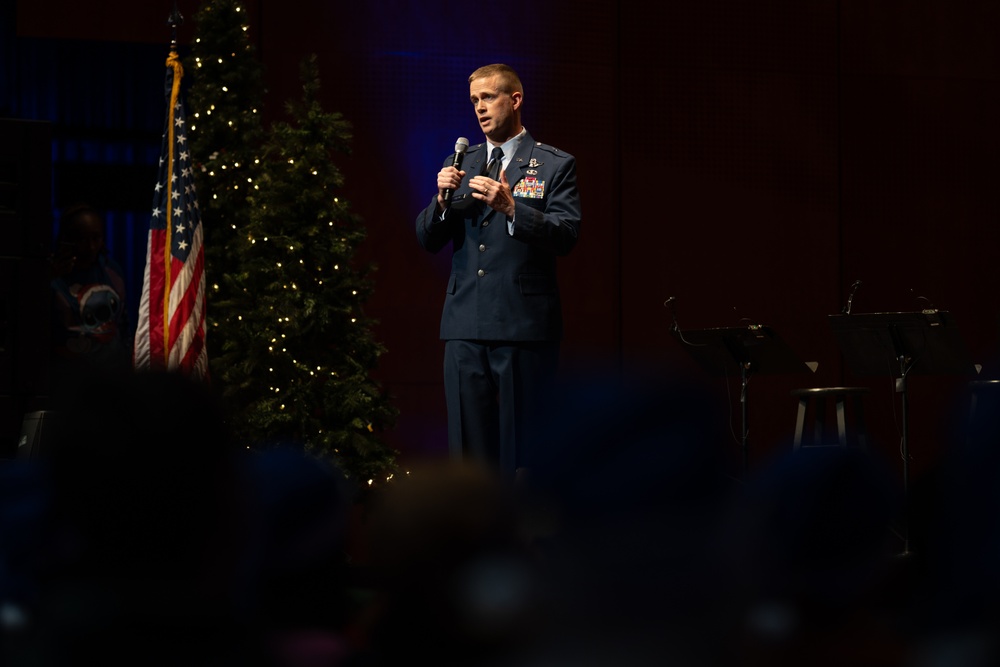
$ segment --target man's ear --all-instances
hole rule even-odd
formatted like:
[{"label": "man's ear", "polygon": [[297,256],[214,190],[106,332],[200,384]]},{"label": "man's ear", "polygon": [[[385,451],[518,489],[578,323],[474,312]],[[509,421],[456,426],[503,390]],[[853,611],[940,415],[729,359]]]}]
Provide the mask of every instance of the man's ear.
[{"label": "man's ear", "polygon": [[523,95],[520,91],[516,91],[510,94],[512,102],[513,107],[516,111],[520,107],[523,100]]}]

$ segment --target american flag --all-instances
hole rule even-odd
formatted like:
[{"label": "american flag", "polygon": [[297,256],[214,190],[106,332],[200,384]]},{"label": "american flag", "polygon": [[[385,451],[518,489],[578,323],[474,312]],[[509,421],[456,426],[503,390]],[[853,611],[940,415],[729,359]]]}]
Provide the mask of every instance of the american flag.
[{"label": "american flag", "polygon": [[179,88],[184,71],[176,52],[171,52],[167,60],[166,91],[168,103],[157,182],[155,186],[148,238],[146,264],[134,349],[134,369],[139,370],[161,370],[178,371],[195,379],[208,379],[205,321],[206,317],[203,230],[193,180],[191,158],[187,146],[185,114]]}]

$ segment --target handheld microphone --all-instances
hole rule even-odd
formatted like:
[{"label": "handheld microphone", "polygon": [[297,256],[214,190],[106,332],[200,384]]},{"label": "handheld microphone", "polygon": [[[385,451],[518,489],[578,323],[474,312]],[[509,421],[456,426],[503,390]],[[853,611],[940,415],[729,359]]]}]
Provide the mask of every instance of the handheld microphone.
[{"label": "handheld microphone", "polygon": [[[460,137],[456,140],[454,158],[452,164],[455,168],[460,170],[465,153],[469,146],[468,138]],[[453,191],[452,189],[445,189],[442,195],[442,198],[446,206],[449,204]]]}]

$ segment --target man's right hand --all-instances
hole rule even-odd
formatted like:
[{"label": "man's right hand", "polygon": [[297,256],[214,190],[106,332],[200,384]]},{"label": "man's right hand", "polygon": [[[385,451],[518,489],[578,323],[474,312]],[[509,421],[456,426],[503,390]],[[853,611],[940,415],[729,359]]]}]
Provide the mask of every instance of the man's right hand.
[{"label": "man's right hand", "polygon": [[439,208],[444,209],[444,191],[449,189],[454,192],[460,185],[462,180],[466,174],[465,170],[460,170],[450,165],[442,168],[437,177],[438,197]]}]

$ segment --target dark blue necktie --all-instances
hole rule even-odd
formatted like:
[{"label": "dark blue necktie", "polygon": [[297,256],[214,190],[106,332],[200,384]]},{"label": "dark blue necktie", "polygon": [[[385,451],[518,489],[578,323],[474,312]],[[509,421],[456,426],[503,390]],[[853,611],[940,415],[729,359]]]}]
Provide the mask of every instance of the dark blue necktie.
[{"label": "dark blue necktie", "polygon": [[487,173],[487,177],[497,181],[500,181],[500,173],[502,164],[503,152],[500,147],[495,147],[492,152],[491,160],[488,167]]},{"label": "dark blue necktie", "polygon": [[[503,150],[499,147],[495,147],[492,152],[492,156],[484,175],[494,180],[499,181],[503,155]],[[480,221],[490,218],[494,210],[481,201]]]}]

